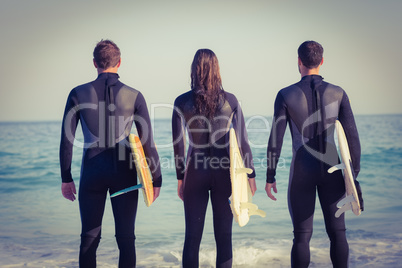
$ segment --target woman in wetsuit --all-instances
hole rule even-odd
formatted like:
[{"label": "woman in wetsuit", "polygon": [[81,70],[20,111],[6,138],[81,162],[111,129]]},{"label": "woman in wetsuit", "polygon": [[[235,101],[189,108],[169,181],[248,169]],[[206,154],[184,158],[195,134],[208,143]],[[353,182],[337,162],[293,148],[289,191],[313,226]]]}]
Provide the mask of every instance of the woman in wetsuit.
[{"label": "woman in wetsuit", "polygon": [[[97,79],[89,83],[74,88],[69,94],[63,119],[60,148],[60,160],[63,196],[71,201],[75,200],[75,186],[71,172],[72,155],[76,129],[80,120],[84,138],[79,193],[79,203],[82,226],[79,265],[85,268],[96,267],[96,251],[100,241],[102,219],[107,195],[137,184],[137,175],[130,151],[128,136],[134,122],[143,146],[145,154],[149,160],[149,164],[153,179],[155,198],[158,196],[162,180],[158,154],[154,145],[151,124],[145,100],[141,92],[126,85],[119,81],[117,71],[120,65],[120,51],[116,44],[109,40],[103,40],[97,44],[94,50],[94,64],[98,72]],[[111,199],[111,203],[115,222],[116,239],[120,253],[119,260],[119,267],[135,267],[136,263],[134,227],[138,200],[138,191],[133,191]]]},{"label": "woman in wetsuit", "polygon": [[[231,124],[236,131],[245,166],[252,169],[253,173],[248,176],[253,195],[256,189],[255,182],[255,173],[253,165],[251,150],[248,141],[243,115],[239,104],[235,96],[223,90],[217,58],[213,51],[206,49],[201,49],[196,52],[191,68],[191,90],[177,97],[175,101],[172,119],[172,128],[176,169],[178,184],[178,194],[184,203],[186,229],[183,253],[183,267],[198,267],[199,259],[199,249],[204,225],[204,221],[209,198],[210,195],[213,212],[213,223],[217,250],[216,267],[232,267],[232,245],[231,240],[233,216],[229,204],[228,199],[231,194],[231,186],[229,168],[229,131]],[[189,147],[186,157],[186,129],[189,137]]]},{"label": "woman in wetsuit", "polygon": [[[291,267],[309,267],[310,257],[309,243],[312,236],[316,196],[317,192],[323,213],[327,233],[330,240],[330,256],[334,267],[343,268],[348,267],[348,259],[349,247],[346,239],[344,213],[338,218],[334,217],[337,210],[336,204],[345,195],[345,186],[341,171],[328,173],[329,168],[339,163],[338,155],[334,140],[334,126],[336,119],[340,121],[345,131],[349,144],[355,178],[358,174],[360,169],[360,142],[349,99],[345,91],[338,86],[325,82],[319,74],[319,69],[323,62],[323,48],[319,43],[312,41],[306,41],[298,48],[298,56],[299,69],[302,78],[299,82],[279,91],[275,100],[273,124],[268,144],[267,156],[268,160],[266,192],[271,199],[276,200],[271,191],[277,192],[275,183],[276,168],[280,155],[284,134],[288,123],[292,136],[293,156],[290,168],[288,198],[288,205],[294,228],[294,237],[291,255]],[[361,189],[356,180],[356,188]]]}]

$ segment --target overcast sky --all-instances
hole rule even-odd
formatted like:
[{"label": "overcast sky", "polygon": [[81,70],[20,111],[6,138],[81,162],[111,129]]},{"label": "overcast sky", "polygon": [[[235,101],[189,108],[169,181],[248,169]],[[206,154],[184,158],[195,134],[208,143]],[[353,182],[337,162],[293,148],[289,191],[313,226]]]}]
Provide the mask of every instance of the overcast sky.
[{"label": "overcast sky", "polygon": [[93,48],[100,39],[111,39],[121,48],[122,62],[119,72],[122,82],[139,90],[144,94],[151,113],[157,117],[171,117],[170,106],[178,95],[190,89],[190,66],[196,50],[200,48],[211,48],[219,58],[224,89],[235,94],[241,103],[246,116],[260,115],[271,116],[273,112],[273,104],[278,90],[296,82],[300,79],[297,67],[297,48],[304,40],[316,40],[324,46],[324,64],[320,72],[325,80],[344,88],[350,97],[354,114],[369,114],[402,113],[401,97],[402,71],[402,0],[310,1],[102,1],[42,1],[0,0],[0,36],[1,40],[0,61],[0,121],[28,121],[61,120],[67,96],[71,89],[78,85],[94,80],[97,75],[92,63]]}]

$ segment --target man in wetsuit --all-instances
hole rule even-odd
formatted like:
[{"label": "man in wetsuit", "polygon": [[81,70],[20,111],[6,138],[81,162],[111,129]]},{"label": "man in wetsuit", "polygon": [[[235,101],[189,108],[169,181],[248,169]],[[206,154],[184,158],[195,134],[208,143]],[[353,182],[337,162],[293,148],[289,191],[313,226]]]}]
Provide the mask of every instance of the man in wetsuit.
[{"label": "man in wetsuit", "polygon": [[311,238],[313,229],[313,218],[317,191],[323,213],[327,233],[330,239],[330,256],[334,267],[347,267],[349,250],[345,234],[345,226],[344,213],[337,219],[335,213],[337,209],[336,204],[345,195],[345,187],[341,170],[330,174],[326,171],[339,161],[334,139],[334,124],[337,118],[343,126],[348,140],[355,177],[360,171],[360,143],[354,118],[348,97],[343,89],[324,81],[318,72],[323,62],[323,48],[319,43],[312,41],[305,41],[298,49],[298,63],[301,81],[279,91],[275,101],[273,122],[270,137],[268,143],[267,157],[268,162],[266,191],[269,198],[276,200],[271,191],[277,192],[275,179],[276,169],[281,150],[285,130],[288,122],[292,136],[293,155],[290,172],[288,195],[288,205],[294,228],[294,237],[291,258],[292,267],[308,267],[310,260],[309,242]]},{"label": "man in wetsuit", "polygon": [[[137,184],[137,176],[130,152],[128,137],[134,122],[145,152],[153,178],[154,192],[154,198],[158,198],[162,180],[158,154],[154,145],[150,120],[145,100],[141,92],[120,82],[117,72],[121,62],[119,49],[116,44],[109,40],[103,40],[96,45],[94,52],[94,65],[98,73],[97,79],[91,82],[74,88],[69,94],[63,119],[60,149],[60,160],[62,183],[62,193],[65,198],[74,202],[76,191],[71,172],[71,165],[74,139],[77,125],[80,120],[84,138],[79,192],[78,196],[82,226],[79,262],[80,267],[96,267],[96,252],[101,236],[101,224],[108,190],[110,194]],[[115,223],[116,239],[120,253],[119,260],[119,267],[135,267],[136,263],[134,227],[138,200],[138,191],[134,191],[112,198],[111,202]]]}]

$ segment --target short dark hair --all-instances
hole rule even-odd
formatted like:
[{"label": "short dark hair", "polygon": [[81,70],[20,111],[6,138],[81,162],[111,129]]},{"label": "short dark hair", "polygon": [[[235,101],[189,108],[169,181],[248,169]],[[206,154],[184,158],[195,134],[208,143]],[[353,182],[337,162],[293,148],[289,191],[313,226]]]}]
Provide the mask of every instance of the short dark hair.
[{"label": "short dark hair", "polygon": [[315,68],[319,66],[322,60],[323,56],[323,48],[318,42],[312,41],[305,41],[299,46],[298,51],[298,55],[300,59],[304,66],[310,69]]},{"label": "short dark hair", "polygon": [[98,42],[94,50],[93,55],[95,62],[96,63],[98,68],[105,69],[107,69],[111,67],[115,67],[118,63],[120,59],[121,53],[120,55],[120,50],[118,47],[113,41],[109,40],[100,40],[102,41]]}]

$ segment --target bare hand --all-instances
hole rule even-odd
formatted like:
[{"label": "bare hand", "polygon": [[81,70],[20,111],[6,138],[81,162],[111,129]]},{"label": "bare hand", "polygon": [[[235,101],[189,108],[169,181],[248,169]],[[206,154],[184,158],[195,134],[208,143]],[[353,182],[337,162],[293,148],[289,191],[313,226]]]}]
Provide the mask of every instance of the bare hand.
[{"label": "bare hand", "polygon": [[267,194],[269,198],[275,201],[277,200],[273,194],[272,195],[271,190],[272,188],[274,192],[277,193],[276,182],[272,183],[266,183],[266,185],[265,189]]},{"label": "bare hand", "polygon": [[248,180],[252,194],[253,197],[257,189],[255,181],[255,178],[249,178]]},{"label": "bare hand", "polygon": [[179,198],[183,201],[184,201],[183,192],[183,180],[178,180],[178,187],[177,191]]},{"label": "bare hand", "polygon": [[154,197],[153,202],[155,202],[155,201],[158,197],[160,193],[160,187],[154,187],[153,189],[154,193]]},{"label": "bare hand", "polygon": [[62,191],[62,195],[67,199],[71,201],[73,201],[77,198],[75,196],[76,192],[76,188],[74,182],[70,182],[68,183],[62,183],[61,190]]}]

